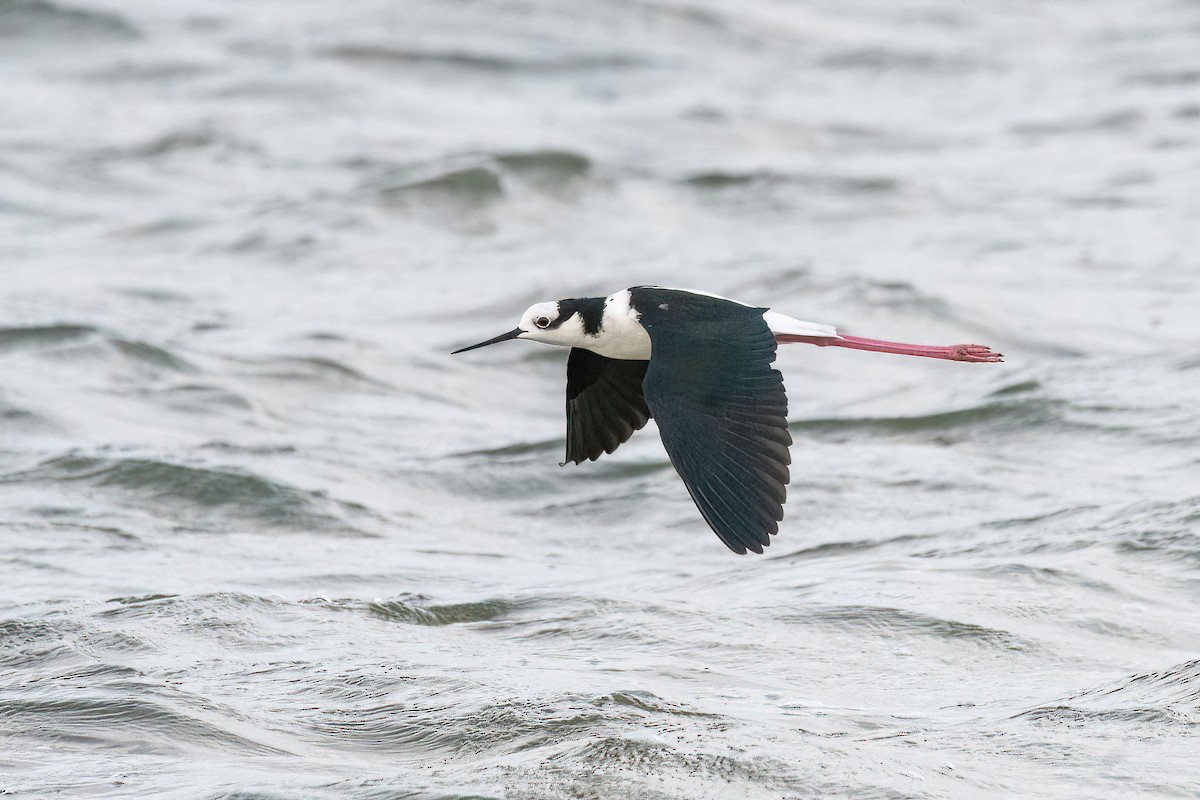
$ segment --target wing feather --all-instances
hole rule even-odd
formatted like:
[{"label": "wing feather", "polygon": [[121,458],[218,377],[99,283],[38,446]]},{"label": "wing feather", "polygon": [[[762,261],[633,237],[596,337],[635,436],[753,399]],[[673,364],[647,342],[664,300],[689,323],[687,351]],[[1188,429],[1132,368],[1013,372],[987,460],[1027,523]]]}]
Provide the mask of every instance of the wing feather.
[{"label": "wing feather", "polygon": [[651,415],[642,392],[642,384],[648,365],[646,361],[608,359],[584,348],[572,348],[569,358],[566,402],[567,434],[565,461],[578,464],[585,460],[594,460],[604,453],[611,453],[637,430],[644,427]]},{"label": "wing feather", "polygon": [[789,475],[791,436],[786,423],[787,401],[780,373],[770,366],[775,357],[775,338],[762,316],[765,309],[749,307],[724,299],[675,290],[640,287],[631,290],[634,306],[651,339],[652,355],[642,385],[647,406],[657,421],[666,451],[705,520],[733,552],[761,552],[779,528]]}]

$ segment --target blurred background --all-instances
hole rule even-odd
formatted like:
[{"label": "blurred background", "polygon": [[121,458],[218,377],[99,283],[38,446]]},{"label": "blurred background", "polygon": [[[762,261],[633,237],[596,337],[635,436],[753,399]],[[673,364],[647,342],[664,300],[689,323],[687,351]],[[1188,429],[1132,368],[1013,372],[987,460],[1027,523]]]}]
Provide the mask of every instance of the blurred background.
[{"label": "blurred background", "polygon": [[[1200,5],[1182,0],[1047,2],[409,0],[393,1],[0,0],[0,792],[15,795],[223,798],[674,798],[1176,797],[1200,794],[1200,104]],[[980,341],[1008,354],[1005,365],[973,365],[796,346],[780,351],[796,445],[787,518],[765,556],[734,557],[702,522],[650,427],[599,463],[562,468],[564,351],[517,342],[450,359],[448,351],[510,329],[528,304],[651,283],[702,289],[876,338],[936,344]]]}]

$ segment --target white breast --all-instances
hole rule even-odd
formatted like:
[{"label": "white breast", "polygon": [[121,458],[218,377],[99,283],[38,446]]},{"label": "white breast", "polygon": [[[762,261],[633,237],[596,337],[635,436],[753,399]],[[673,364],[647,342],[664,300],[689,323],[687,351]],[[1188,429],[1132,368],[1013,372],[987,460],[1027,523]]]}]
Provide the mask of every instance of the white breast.
[{"label": "white breast", "polygon": [[631,306],[631,297],[628,289],[611,295],[607,298],[601,329],[598,336],[588,345],[591,350],[605,357],[624,360],[648,360],[651,355],[651,344],[648,334],[638,320],[638,315]]}]

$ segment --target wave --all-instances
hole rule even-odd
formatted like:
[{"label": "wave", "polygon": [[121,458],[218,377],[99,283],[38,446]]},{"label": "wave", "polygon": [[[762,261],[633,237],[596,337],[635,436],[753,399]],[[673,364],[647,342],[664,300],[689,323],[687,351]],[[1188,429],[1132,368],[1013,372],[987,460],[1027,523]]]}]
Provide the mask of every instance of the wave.
[{"label": "wave", "polygon": [[43,425],[45,421],[41,416],[27,409],[7,403],[0,398],[0,423],[7,431]]},{"label": "wave", "polygon": [[1140,110],[1126,109],[1119,109],[1093,116],[1019,123],[1010,128],[1012,133],[1028,137],[1042,137],[1077,134],[1091,132],[1103,132],[1124,133],[1134,130],[1145,121],[1145,116]]},{"label": "wave", "polygon": [[55,325],[0,328],[0,352],[11,351],[32,348],[51,347],[71,342],[76,342],[99,334],[99,329],[86,325],[59,324]]},{"label": "wave", "polygon": [[177,130],[169,133],[165,133],[137,144],[116,148],[109,148],[93,151],[94,157],[100,160],[123,159],[142,161],[170,155],[181,152],[203,150],[219,147],[224,150],[249,149],[247,146],[229,136],[219,134],[210,128],[198,127],[199,128]]},{"label": "wave", "polygon": [[1200,119],[1200,103],[1190,103],[1180,104],[1175,110],[1173,115],[1176,119],[1192,121]]},{"label": "wave", "polygon": [[197,371],[195,367],[184,359],[159,346],[140,341],[117,339],[109,340],[119,353],[131,360],[152,367],[179,372],[190,372]]},{"label": "wave", "polygon": [[765,560],[801,561],[822,558],[833,557],[867,551],[895,544],[919,541],[930,539],[931,535],[914,535],[908,534],[880,540],[862,540],[831,542],[803,548],[798,550],[766,556]]},{"label": "wave", "polygon": [[355,368],[333,358],[314,356],[279,356],[274,358],[240,362],[251,365],[248,374],[258,377],[284,381],[292,381],[326,385],[332,387],[353,387],[362,390],[368,389],[391,388],[387,383],[367,375]]},{"label": "wave", "polygon": [[41,40],[59,43],[102,40],[129,41],[141,38],[139,30],[123,17],[116,14],[75,8],[39,0],[0,0],[0,39],[10,39],[25,42]]},{"label": "wave", "polygon": [[541,54],[535,48],[520,54],[473,52],[468,50],[428,49],[371,43],[348,43],[325,48],[318,53],[324,57],[354,64],[365,64],[396,68],[410,67],[414,65],[453,68],[489,74],[512,72],[539,72],[560,73],[564,71],[629,68],[646,65],[644,60],[620,53],[575,53],[559,55]]},{"label": "wave", "polygon": [[829,436],[839,440],[861,433],[904,435],[933,432],[959,431],[976,428],[986,428],[992,431],[1023,430],[1040,427],[1089,429],[1093,426],[1067,420],[1063,413],[1066,402],[1042,397],[1030,397],[1019,399],[987,402],[961,409],[909,416],[841,418],[809,418],[790,422],[789,427],[793,432]]},{"label": "wave", "polygon": [[1148,725],[1164,736],[1163,726],[1200,726],[1200,658],[1156,672],[1136,674],[1110,684],[1099,686],[1054,702],[1023,711],[1011,717],[1039,723],[1086,725],[1105,723],[1130,724],[1134,726]]},{"label": "wave", "polygon": [[52,623],[40,620],[16,618],[0,620],[0,666],[10,669],[35,664],[44,664],[59,660],[74,660],[74,654],[66,644],[65,637],[67,632],[65,623]]},{"label": "wave", "polygon": [[361,189],[382,207],[416,220],[446,227],[464,234],[488,234],[496,229],[489,211],[508,196],[503,179],[493,164],[469,164],[458,166],[447,165],[390,171],[383,176],[366,182]]},{"label": "wave", "polygon": [[1162,87],[1190,86],[1200,83],[1200,69],[1163,69],[1135,73],[1127,79],[1131,83]]},{"label": "wave", "polygon": [[81,484],[104,492],[116,502],[123,503],[126,497],[134,506],[143,507],[150,501],[156,516],[193,526],[228,530],[231,522],[252,523],[253,527],[296,531],[313,530],[361,534],[346,518],[363,510],[359,507],[328,498],[323,492],[305,490],[237,468],[178,464],[149,458],[106,458],[71,454],[50,459],[29,470],[0,475],[0,484],[33,483]]},{"label": "wave", "polygon": [[533,150],[526,152],[501,153],[494,156],[494,160],[505,172],[543,192],[558,194],[576,186],[591,174],[593,166],[589,158],[576,152],[564,150]]},{"label": "wave", "polygon": [[[631,725],[657,724],[667,726],[683,721],[717,719],[716,715],[706,714],[641,691],[620,691],[598,696],[568,693],[548,697],[494,701],[472,684],[449,677],[416,685],[406,682],[390,685],[389,702],[379,702],[381,686],[362,686],[357,696],[344,697],[340,703],[308,713],[307,726],[320,738],[357,749],[410,752],[415,749],[459,755],[532,753],[552,746],[557,752],[574,751],[570,762],[590,762],[589,748],[600,736],[598,732],[611,728],[614,737]],[[353,675],[342,679],[354,683]]]},{"label": "wave", "polygon": [[565,192],[578,186],[592,172],[592,161],[585,156],[569,150],[539,149],[527,151],[501,152],[490,154],[463,155],[400,167],[370,164],[361,165],[378,173],[363,183],[362,189],[370,193],[383,205],[413,211],[429,210],[430,205],[442,210],[477,211],[485,209],[508,198],[513,182],[560,199],[566,199]]},{"label": "wave", "polygon": [[0,354],[7,353],[50,350],[59,351],[78,346],[98,343],[123,357],[127,361],[138,365],[176,372],[193,372],[197,369],[185,359],[158,345],[120,337],[93,326],[73,324],[49,325],[0,328]]},{"label": "wave", "polygon": [[864,70],[884,72],[949,73],[959,75],[981,69],[985,64],[984,60],[975,55],[964,53],[942,53],[875,46],[868,46],[842,50],[821,58],[820,63],[822,67],[835,70]]},{"label": "wave", "polygon": [[1161,555],[1193,562],[1200,561],[1200,495],[1176,501],[1143,501],[1125,507],[1100,524],[1100,529],[1114,532],[1118,537],[1118,547],[1125,552]]},{"label": "wave", "polygon": [[879,636],[918,636],[950,641],[958,641],[995,648],[1023,651],[1032,648],[1031,644],[1009,632],[972,623],[943,618],[898,608],[850,605],[818,607],[799,613],[786,612],[776,616],[781,620],[857,631],[868,630]]},{"label": "wave", "polygon": [[222,413],[230,411],[247,412],[254,410],[255,405],[250,399],[243,395],[220,386],[196,383],[184,383],[154,391],[155,398],[168,408],[192,414],[205,414]]},{"label": "wave", "polygon": [[147,678],[140,669],[108,660],[115,654],[156,653],[159,648],[122,630],[108,630],[76,616],[55,615],[53,619],[0,619],[0,665],[4,667],[7,696],[0,710],[0,736],[8,741],[27,740],[42,746],[59,746],[63,741],[117,752],[175,754],[200,747],[225,752],[278,753],[283,752],[237,730],[245,726],[236,713],[167,684]]},{"label": "wave", "polygon": [[499,457],[549,453],[563,449],[563,441],[559,438],[530,442],[519,442],[497,448],[490,448],[453,453],[450,457],[457,458],[470,458],[479,457],[490,459]]},{"label": "wave", "polygon": [[471,166],[446,171],[428,178],[411,180],[402,178],[398,181],[376,187],[379,196],[386,201],[399,202],[411,197],[427,200],[438,198],[470,205],[482,205],[493,202],[503,197],[505,193],[501,179],[496,171],[485,166]]},{"label": "wave", "polygon": [[444,604],[431,604],[418,597],[399,599],[366,601],[354,600],[316,600],[308,602],[333,610],[363,612],[377,618],[393,622],[427,626],[443,626],[495,621],[529,605],[522,602],[500,599]]},{"label": "wave", "polygon": [[685,185],[703,190],[718,190],[748,187],[756,189],[779,185],[793,185],[812,190],[836,194],[855,195],[896,193],[900,188],[900,184],[896,179],[882,176],[859,176],[813,173],[789,173],[770,170],[736,171],[715,170],[695,173],[684,177],[681,182]]},{"label": "wave", "polygon": [[196,746],[230,752],[248,752],[258,754],[280,754],[281,750],[237,735],[212,722],[202,720],[182,709],[174,709],[163,699],[148,699],[144,685],[138,696],[82,695],[78,692],[67,698],[35,698],[23,697],[6,701],[0,720],[0,729],[7,728],[7,735],[14,738],[27,738],[53,742],[65,739],[127,753],[173,754],[187,751]]}]

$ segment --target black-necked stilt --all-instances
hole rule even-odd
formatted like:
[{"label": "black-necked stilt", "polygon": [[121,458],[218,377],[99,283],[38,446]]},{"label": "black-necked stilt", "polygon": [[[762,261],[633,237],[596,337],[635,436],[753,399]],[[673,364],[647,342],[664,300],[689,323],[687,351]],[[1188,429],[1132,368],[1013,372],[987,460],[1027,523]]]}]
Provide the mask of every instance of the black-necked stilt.
[{"label": "black-necked stilt", "polygon": [[459,353],[510,339],[527,339],[571,348],[568,360],[566,461],[577,463],[611,453],[652,417],[657,421],[663,445],[704,519],[731,551],[761,553],[782,520],[789,473],[791,437],[786,422],[787,402],[781,374],[771,367],[778,343],[803,343],[970,362],[998,362],[1003,357],[982,345],[923,346],[846,336],[832,326],[801,321],[770,310],[696,291],[640,286],[605,297],[567,299],[530,306],[515,329],[494,338],[453,352]]}]

